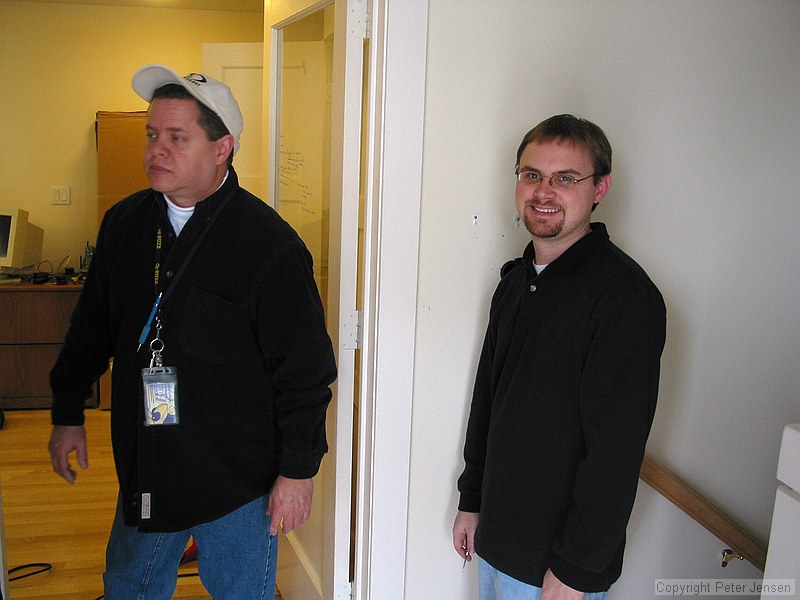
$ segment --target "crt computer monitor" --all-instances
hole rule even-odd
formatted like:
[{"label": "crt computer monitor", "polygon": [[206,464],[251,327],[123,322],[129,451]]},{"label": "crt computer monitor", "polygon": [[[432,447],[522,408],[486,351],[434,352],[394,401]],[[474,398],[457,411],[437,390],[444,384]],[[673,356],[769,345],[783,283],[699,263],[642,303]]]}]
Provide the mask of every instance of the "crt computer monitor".
[{"label": "crt computer monitor", "polygon": [[0,207],[0,278],[13,276],[34,271],[41,261],[43,237],[43,229],[32,224],[28,220],[28,212],[21,209],[8,209]]}]

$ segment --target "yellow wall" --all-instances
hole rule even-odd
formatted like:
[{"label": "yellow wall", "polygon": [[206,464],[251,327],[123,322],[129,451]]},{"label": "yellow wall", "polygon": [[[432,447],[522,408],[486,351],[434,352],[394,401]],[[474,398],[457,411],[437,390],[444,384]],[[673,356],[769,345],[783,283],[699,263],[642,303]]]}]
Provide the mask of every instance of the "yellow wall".
[{"label": "yellow wall", "polygon": [[[257,13],[78,5],[0,0],[0,113],[2,120],[2,143],[0,147],[0,204],[28,209],[31,222],[45,229],[43,257],[57,267],[68,253],[72,255],[71,263],[76,269],[86,241],[94,242],[97,231],[97,176],[94,125],[96,111],[129,111],[146,109],[146,103],[134,93],[129,83],[135,69],[147,63],[163,63],[182,74],[200,69],[202,43],[261,42],[263,35],[263,14]],[[56,206],[50,204],[50,186],[70,186],[72,205]]]}]

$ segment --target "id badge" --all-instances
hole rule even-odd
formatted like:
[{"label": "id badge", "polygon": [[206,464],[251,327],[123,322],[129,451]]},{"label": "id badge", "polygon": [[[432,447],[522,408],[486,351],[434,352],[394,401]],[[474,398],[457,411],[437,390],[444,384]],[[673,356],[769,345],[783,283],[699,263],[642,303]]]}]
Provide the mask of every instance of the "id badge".
[{"label": "id badge", "polygon": [[144,389],[144,400],[145,426],[172,425],[179,424],[177,373],[177,369],[173,367],[154,366],[142,369],[142,377]]}]

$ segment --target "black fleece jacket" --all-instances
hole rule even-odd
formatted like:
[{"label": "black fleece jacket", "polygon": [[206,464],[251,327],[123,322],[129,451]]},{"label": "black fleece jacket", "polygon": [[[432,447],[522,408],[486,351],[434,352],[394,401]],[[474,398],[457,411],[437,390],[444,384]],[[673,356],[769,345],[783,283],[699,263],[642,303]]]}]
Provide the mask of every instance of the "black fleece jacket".
[{"label": "black fleece jacket", "polygon": [[[112,440],[126,523],[147,531],[176,531],[216,519],[269,491],[277,475],[304,479],[315,475],[326,449],[325,414],[331,395],[328,385],[335,379],[334,358],[313,273],[312,258],[296,233],[267,205],[240,187],[233,168],[218,192],[201,202],[177,239],[172,231],[162,194],[146,189],[125,199],[107,211],[99,232],[96,253],[61,353],[50,377],[54,398],[52,417],[54,425],[83,424],[83,402],[112,357]],[[158,292],[166,289],[216,209],[227,200],[169,297],[161,303],[164,365],[178,369],[179,425],[143,427],[142,368],[148,366],[151,356],[147,343],[137,352],[138,339]],[[140,506],[149,502],[149,519]],[[157,269],[159,285],[153,284]]]},{"label": "black fleece jacket", "polygon": [[590,233],[577,242],[536,276],[532,243],[522,257],[506,265],[491,304],[489,323],[477,372],[464,452],[466,466],[458,482],[461,511],[480,513],[475,552],[500,571],[539,588],[548,569],[570,587],[587,592],[606,590],[620,576],[626,529],[637,487],[638,475],[656,404],[660,357],[665,342],[666,312],[661,294],[639,265],[610,242],[605,226],[595,222]]}]

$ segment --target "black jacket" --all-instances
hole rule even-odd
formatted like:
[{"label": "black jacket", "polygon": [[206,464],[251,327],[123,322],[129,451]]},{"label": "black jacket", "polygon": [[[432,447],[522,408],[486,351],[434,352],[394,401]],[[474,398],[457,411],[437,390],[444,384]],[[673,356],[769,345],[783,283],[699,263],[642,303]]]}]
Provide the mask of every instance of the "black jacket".
[{"label": "black jacket", "polygon": [[[269,491],[277,475],[303,479],[315,475],[326,449],[325,414],[331,395],[328,386],[335,378],[334,358],[315,281],[311,257],[300,238],[270,207],[240,187],[232,167],[226,182],[214,195],[197,204],[193,215],[177,239],[168,220],[164,196],[146,189],[123,200],[106,213],[99,233],[96,253],[61,354],[51,373],[54,424],[71,425],[83,423],[82,405],[92,386],[112,358],[112,440],[126,523],[147,531],[176,531],[219,518]],[[161,304],[164,365],[177,368],[180,424],[144,428],[141,369],[149,365],[151,354],[147,343],[137,352],[139,336],[159,290],[164,292],[215,209],[228,199],[179,280],[173,294]],[[151,518],[141,519],[141,494],[149,494]],[[156,248],[159,230],[162,248]],[[156,270],[160,284],[153,285]]]},{"label": "black jacket", "polygon": [[606,590],[620,575],[626,528],[636,492],[639,471],[656,404],[660,357],[665,341],[665,307],[660,293],[642,269],[610,241],[604,224],[595,223],[590,234],[573,245],[538,276],[533,268],[534,254],[532,243],[522,257],[506,265],[491,304],[490,318],[477,373],[464,451],[466,466],[459,480],[460,511],[480,512],[475,551],[497,569],[521,581],[540,587],[548,567],[566,585],[585,592]]}]

